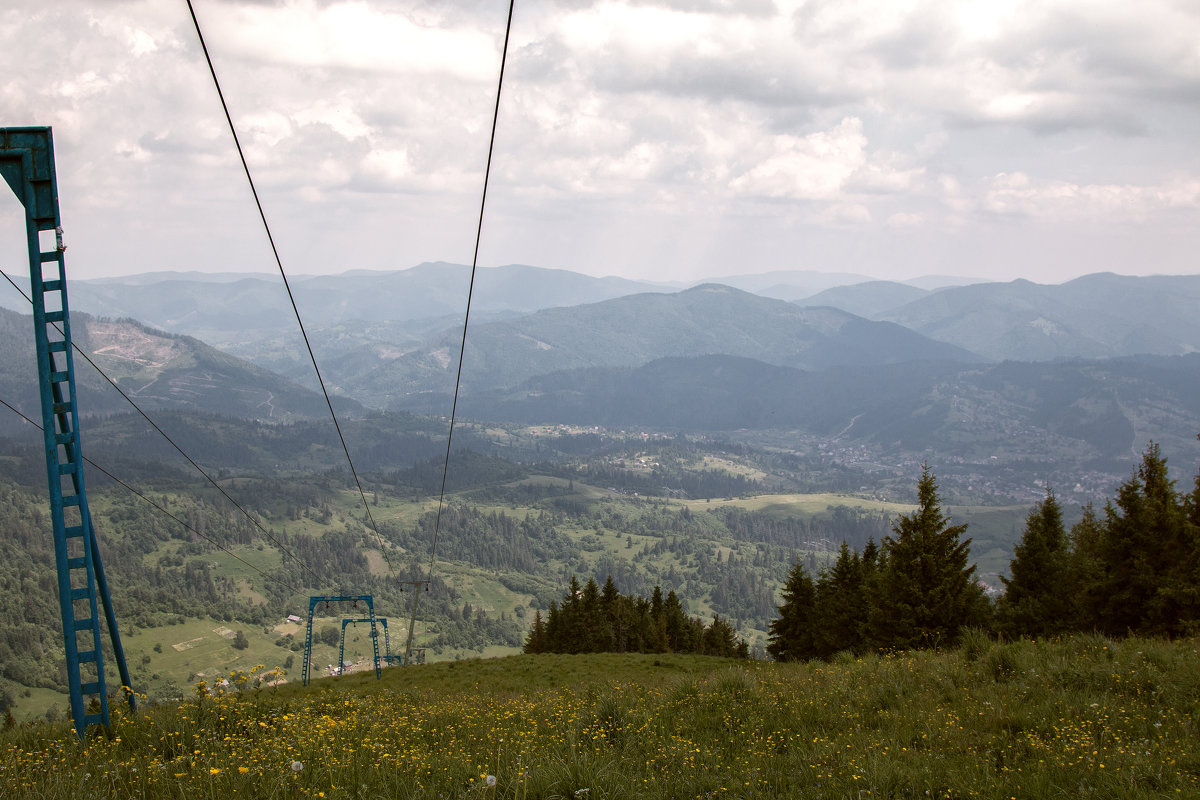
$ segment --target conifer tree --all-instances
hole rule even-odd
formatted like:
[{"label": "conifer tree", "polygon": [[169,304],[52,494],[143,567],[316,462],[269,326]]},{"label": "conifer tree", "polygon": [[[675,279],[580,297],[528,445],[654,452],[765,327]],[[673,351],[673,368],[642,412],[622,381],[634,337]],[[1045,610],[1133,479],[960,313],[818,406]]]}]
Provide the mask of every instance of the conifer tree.
[{"label": "conifer tree", "polygon": [[621,652],[627,652],[631,623],[630,603],[620,595],[610,574],[600,594],[600,613],[608,628],[608,633],[605,639],[604,651]]},{"label": "conifer tree", "polygon": [[1193,558],[1195,537],[1182,500],[1168,477],[1166,460],[1155,442],[1148,446],[1134,475],[1118,489],[1116,500],[1108,502],[1099,550],[1104,572],[1097,593],[1100,600],[1100,629],[1117,636],[1128,632],[1165,635],[1180,634],[1186,627],[1185,613],[1179,602],[1187,599],[1185,584],[1194,582],[1196,576],[1187,574],[1186,564]]},{"label": "conifer tree", "polygon": [[734,627],[718,615],[714,615],[712,621],[703,631],[701,652],[705,654],[726,657],[733,657],[737,655],[739,645]]},{"label": "conifer tree", "polygon": [[816,610],[814,622],[814,644],[817,654],[823,658],[829,658],[841,651],[861,652],[863,648],[863,636],[862,631],[868,608],[863,576],[863,568],[860,556],[843,541],[837,559],[831,568],[822,571],[816,586]]},{"label": "conifer tree", "polygon": [[812,658],[816,653],[813,633],[815,609],[815,587],[803,564],[797,560],[792,566],[782,592],[783,603],[778,608],[779,616],[770,623],[767,652],[778,661],[797,661]]},{"label": "conifer tree", "polygon": [[965,524],[951,525],[942,510],[934,477],[926,464],[918,486],[918,508],[913,514],[900,516],[893,525],[894,536],[886,537],[883,543],[883,559],[873,593],[872,630],[876,645],[885,648],[907,649],[955,645],[962,627],[987,621],[987,601],[974,579],[975,566],[969,563],[970,539],[962,539],[967,528]]},{"label": "conifer tree", "polygon": [[1102,579],[1105,572],[1100,552],[1103,525],[1090,502],[1084,507],[1081,520],[1071,527],[1069,538],[1068,567],[1063,590],[1069,601],[1068,629],[1078,631],[1092,631],[1100,629]]},{"label": "conifer tree", "polygon": [[655,585],[650,603],[650,617],[652,626],[650,644],[651,651],[656,653],[669,652],[666,617],[661,587]]},{"label": "conifer tree", "polygon": [[557,601],[551,601],[546,622],[545,639],[544,638],[545,646],[544,652],[561,652],[561,630],[562,632],[561,617]]},{"label": "conifer tree", "polygon": [[1067,540],[1060,507],[1053,492],[1048,488],[1044,499],[1028,516],[1022,538],[1016,547],[1010,565],[1010,577],[1001,578],[1006,590],[998,609],[998,627],[1001,633],[1011,637],[1052,635],[1064,632],[1070,624],[1070,598],[1065,592],[1068,565]]},{"label": "conifer tree", "polygon": [[589,579],[583,590],[580,603],[581,611],[581,635],[580,652],[607,652],[611,650],[612,634],[610,621],[603,612],[599,587],[593,577]]},{"label": "conifer tree", "polygon": [[688,623],[688,618],[683,610],[682,605],[674,590],[670,590],[667,595],[663,604],[663,609],[668,648],[672,652],[692,652],[697,649],[694,634]]},{"label": "conifer tree", "polygon": [[546,628],[539,608],[537,609],[532,627],[524,645],[523,652],[529,654],[547,652],[547,643]]}]

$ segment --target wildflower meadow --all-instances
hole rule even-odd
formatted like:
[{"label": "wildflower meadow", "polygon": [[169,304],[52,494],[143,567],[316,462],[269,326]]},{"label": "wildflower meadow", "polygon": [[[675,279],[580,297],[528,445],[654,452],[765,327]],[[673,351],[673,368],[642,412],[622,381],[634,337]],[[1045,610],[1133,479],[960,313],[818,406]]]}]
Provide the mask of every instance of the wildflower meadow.
[{"label": "wildflower meadow", "polygon": [[368,673],[267,689],[261,671],[233,674],[220,692],[202,685],[180,702],[119,713],[111,730],[80,742],[66,724],[26,723],[0,734],[0,796],[7,798],[565,798],[1000,798],[1147,798],[1200,796],[1200,656],[1196,640],[1109,639],[1085,634],[1054,642],[999,643],[970,632],[960,648],[785,664],[678,655],[529,655],[388,669],[379,683]]}]

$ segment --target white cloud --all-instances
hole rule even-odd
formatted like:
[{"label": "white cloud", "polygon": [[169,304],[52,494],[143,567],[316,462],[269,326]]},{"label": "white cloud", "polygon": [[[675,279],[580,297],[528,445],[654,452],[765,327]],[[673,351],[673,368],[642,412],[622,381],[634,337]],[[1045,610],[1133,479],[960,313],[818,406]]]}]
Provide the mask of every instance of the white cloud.
[{"label": "white cloud", "polygon": [[863,134],[861,120],[848,118],[829,131],[821,131],[802,137],[779,135],[770,140],[769,153],[748,170],[730,182],[730,189],[742,195],[809,200],[833,199],[837,197],[850,177],[865,164],[866,138]]},{"label": "white cloud", "polygon": [[[894,245],[951,230],[964,239],[1003,227],[1010,238],[1036,226],[1048,238],[1054,220],[1100,229],[1136,219],[1145,238],[1169,225],[1181,262],[1200,246],[1195,217],[1200,154],[1193,142],[1200,115],[1200,5],[1169,0],[1120,3],[1104,0],[669,0],[530,1],[516,6],[488,209],[507,223],[492,258],[634,274],[643,267],[685,273],[719,250],[702,244],[718,237],[727,251],[794,252],[806,237],[823,237],[822,258],[857,258],[877,236],[883,265],[937,261]],[[434,0],[225,0],[196,6],[231,110],[278,235],[312,244],[295,250],[301,271],[327,271],[332,254],[357,252],[380,238],[357,227],[360,220],[385,221],[396,247],[364,253],[356,266],[403,266],[414,258],[452,258],[478,210],[506,4]],[[54,124],[65,204],[95,220],[90,245],[111,270],[142,268],[119,219],[144,219],[150,239],[170,229],[170,240],[139,242],[138,253],[169,249],[193,265],[254,266],[259,255],[242,238],[211,235],[243,224],[248,192],[185,6],[151,1],[10,0],[0,12],[0,105],[15,122]],[[686,248],[651,241],[665,230],[697,239]]]},{"label": "white cloud", "polygon": [[1114,222],[1142,222],[1158,211],[1177,209],[1200,211],[1200,179],[1183,179],[1164,184],[1147,186],[1102,184],[1081,184],[1064,181],[1035,180],[1022,172],[995,175],[988,183],[982,205],[987,211],[1001,214],[1037,217],[1041,224],[1052,224],[1057,221],[1097,219],[1105,219]]},{"label": "white cloud", "polygon": [[361,1],[319,3],[314,0],[288,0],[282,4],[213,6],[201,21],[224,52],[248,61],[334,69],[445,75],[472,81],[492,81],[499,58],[495,37],[471,28],[442,28],[427,26],[389,5]]},{"label": "white cloud", "polygon": [[151,33],[141,29],[131,28],[127,30],[127,40],[130,54],[136,57],[151,54],[159,49]]}]

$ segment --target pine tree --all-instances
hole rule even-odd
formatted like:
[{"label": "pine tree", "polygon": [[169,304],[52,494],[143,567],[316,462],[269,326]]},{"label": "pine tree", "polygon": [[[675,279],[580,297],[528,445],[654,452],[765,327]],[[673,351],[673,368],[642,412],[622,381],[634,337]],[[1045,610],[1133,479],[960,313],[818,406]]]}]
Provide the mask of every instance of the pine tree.
[{"label": "pine tree", "polygon": [[798,561],[791,568],[782,592],[783,602],[778,608],[779,616],[770,623],[767,652],[778,661],[800,661],[814,657],[816,653],[813,634],[815,607],[815,587],[803,564]]},{"label": "pine tree", "polygon": [[581,652],[611,652],[613,638],[610,620],[603,611],[599,585],[590,577],[583,590],[580,603],[581,613]]},{"label": "pine tree", "polygon": [[535,618],[529,634],[524,645],[523,652],[529,654],[540,653],[547,652],[546,632],[546,628],[541,615],[540,609],[535,610]]},{"label": "pine tree", "polygon": [[626,652],[628,648],[629,632],[631,621],[628,602],[620,594],[616,587],[611,575],[609,575],[600,595],[600,608],[601,616],[608,628],[608,634],[605,640],[605,651],[620,652]]},{"label": "pine tree", "polygon": [[652,624],[650,647],[652,652],[660,653],[670,651],[667,630],[667,624],[661,587],[655,585],[650,603],[650,616]]},{"label": "pine tree", "polygon": [[873,594],[872,629],[875,645],[884,648],[907,649],[955,645],[962,627],[987,621],[987,600],[973,578],[975,566],[969,563],[970,539],[961,538],[968,528],[965,524],[951,525],[942,511],[935,479],[926,464],[918,486],[918,508],[913,514],[900,516],[893,526],[894,537],[885,537],[883,544],[883,560]]},{"label": "pine tree", "polygon": [[674,590],[670,590],[667,595],[663,604],[667,645],[670,651],[681,653],[692,652],[697,649],[694,633],[688,623],[689,621],[680,601]]},{"label": "pine tree", "polygon": [[561,616],[557,602],[552,600],[549,606],[545,629],[544,648],[543,652],[563,653],[561,630]]},{"label": "pine tree", "polygon": [[1177,635],[1187,629],[1184,605],[1189,605],[1189,590],[1197,577],[1187,571],[1195,556],[1195,533],[1182,501],[1168,476],[1166,460],[1156,443],[1151,442],[1144,453],[1142,461],[1134,475],[1118,489],[1116,500],[1107,503],[1099,550],[1103,571],[1098,590],[1101,630],[1114,635],[1130,633]]},{"label": "pine tree", "polygon": [[863,565],[858,553],[851,550],[843,540],[837,559],[832,568],[822,571],[816,587],[816,611],[814,623],[814,644],[818,655],[823,658],[829,658],[841,651],[862,652],[864,645],[862,631],[868,609],[863,578]]},{"label": "pine tree", "polygon": [[1076,631],[1094,631],[1100,629],[1104,568],[1100,553],[1103,525],[1090,502],[1084,507],[1081,520],[1071,527],[1069,538],[1068,568],[1065,578],[1063,593],[1069,599],[1068,629]]},{"label": "pine tree", "polygon": [[727,657],[734,657],[738,655],[739,645],[734,627],[718,615],[714,615],[711,624],[703,631],[701,653],[708,655]]},{"label": "pine tree", "polygon": [[1070,597],[1064,593],[1068,567],[1067,539],[1060,507],[1052,491],[1048,489],[1045,498],[1028,516],[1021,541],[1016,547],[1010,565],[1010,577],[1001,579],[1007,589],[998,607],[998,626],[1001,632],[1010,637],[1052,635],[1064,632],[1070,624]]}]

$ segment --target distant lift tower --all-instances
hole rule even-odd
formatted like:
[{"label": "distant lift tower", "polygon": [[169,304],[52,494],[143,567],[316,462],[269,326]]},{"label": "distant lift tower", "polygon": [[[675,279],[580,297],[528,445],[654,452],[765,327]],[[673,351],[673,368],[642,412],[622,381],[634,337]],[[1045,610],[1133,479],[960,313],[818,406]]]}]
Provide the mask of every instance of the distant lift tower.
[{"label": "distant lift tower", "polygon": [[[379,618],[375,614],[372,595],[322,595],[320,596],[311,596],[307,615],[306,634],[302,667],[302,681],[304,686],[308,686],[312,657],[312,632],[314,615],[323,608],[327,613],[333,605],[351,603],[353,608],[357,610],[361,601],[368,611],[368,617],[361,620],[370,624],[373,649],[373,662],[377,680],[381,678],[381,665],[376,622]],[[339,671],[341,668],[341,659],[344,655],[344,634],[345,622],[342,627],[343,634],[342,643],[339,649]]]},{"label": "distant lift tower", "polygon": [[[103,663],[98,605],[102,605],[123,686],[131,685],[86,498],[80,444],[64,260],[51,131],[49,127],[0,128],[0,173],[25,208],[39,386],[59,593],[72,716],[77,733],[83,738],[89,725],[108,725],[110,721]],[[125,692],[131,707],[134,703],[133,693]]]}]

